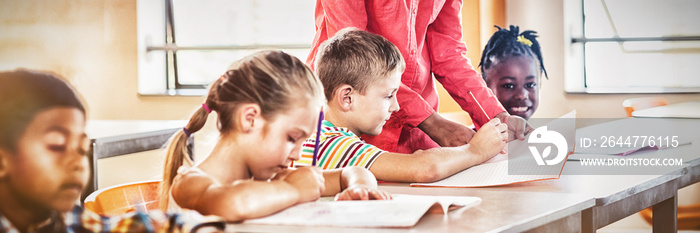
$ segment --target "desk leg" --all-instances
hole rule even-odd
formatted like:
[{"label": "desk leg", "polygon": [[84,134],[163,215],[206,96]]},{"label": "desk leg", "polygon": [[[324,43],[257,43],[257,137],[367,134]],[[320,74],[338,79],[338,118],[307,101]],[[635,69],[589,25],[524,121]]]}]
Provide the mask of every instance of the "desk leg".
[{"label": "desk leg", "polygon": [[677,194],[672,196],[672,197],[652,206],[653,214],[653,232],[657,233],[662,232],[677,232]]},{"label": "desk leg", "polygon": [[593,207],[586,209],[581,212],[582,216],[581,221],[581,232],[584,233],[591,233],[596,232],[595,221],[594,223],[593,211],[594,207]]}]

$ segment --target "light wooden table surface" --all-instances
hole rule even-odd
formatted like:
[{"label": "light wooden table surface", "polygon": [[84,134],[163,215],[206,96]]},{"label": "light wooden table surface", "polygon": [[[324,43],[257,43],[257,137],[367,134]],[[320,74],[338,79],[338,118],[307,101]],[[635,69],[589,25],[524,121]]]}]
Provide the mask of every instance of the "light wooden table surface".
[{"label": "light wooden table surface", "polygon": [[322,227],[284,226],[254,225],[248,224],[228,224],[226,232],[361,232],[365,233],[376,232],[515,232],[534,231],[557,232],[578,232],[581,228],[582,212],[593,207],[595,203],[593,199],[583,195],[561,193],[539,192],[525,192],[459,188],[430,188],[410,187],[406,184],[385,183],[380,185],[380,189],[397,194],[432,195],[461,196],[474,196],[482,198],[482,202],[478,205],[461,210],[453,211],[447,214],[427,214],[413,228],[344,228]]}]

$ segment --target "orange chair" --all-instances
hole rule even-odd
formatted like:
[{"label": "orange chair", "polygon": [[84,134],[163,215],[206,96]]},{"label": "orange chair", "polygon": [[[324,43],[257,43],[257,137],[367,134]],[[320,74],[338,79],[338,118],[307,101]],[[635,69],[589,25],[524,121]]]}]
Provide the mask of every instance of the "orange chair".
[{"label": "orange chair", "polygon": [[[700,230],[700,204],[691,204],[693,205],[682,206],[678,206],[677,211],[677,219],[678,217],[677,226],[678,230]],[[639,212],[644,219],[644,220],[650,224],[653,222],[652,213],[653,213],[652,208],[647,208]]]},{"label": "orange chair", "polygon": [[642,97],[638,98],[633,98],[627,99],[622,102],[622,105],[628,117],[632,117],[632,112],[639,110],[648,108],[668,105],[669,103],[665,98],[661,97]]},{"label": "orange chair", "polygon": [[158,209],[159,205],[159,192],[160,180],[151,180],[117,185],[97,190],[89,195],[84,201],[85,208],[98,214],[109,216],[122,215],[126,213],[140,209],[145,211]]}]

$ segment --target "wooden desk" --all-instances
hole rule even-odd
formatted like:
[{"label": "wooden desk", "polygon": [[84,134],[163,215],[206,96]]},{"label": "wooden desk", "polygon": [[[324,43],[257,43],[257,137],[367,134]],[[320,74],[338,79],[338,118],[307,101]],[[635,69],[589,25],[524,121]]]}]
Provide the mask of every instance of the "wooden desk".
[{"label": "wooden desk", "polygon": [[632,112],[632,116],[637,117],[655,117],[678,118],[700,118],[700,101],[692,101],[690,102],[685,102],[679,103],[639,110]]},{"label": "wooden desk", "polygon": [[88,153],[91,169],[91,177],[87,188],[83,193],[81,200],[94,191],[98,187],[97,170],[98,172],[97,160],[99,159],[122,155],[161,148],[174,133],[186,125],[187,121],[154,121],[150,120],[128,121],[98,120],[87,121],[86,132],[92,140],[91,148]]},{"label": "wooden desk", "polygon": [[[228,226],[231,231],[256,231],[265,232],[284,231],[295,232],[299,231],[314,232],[454,232],[520,232],[524,231],[565,232],[577,231],[591,232],[649,207],[654,207],[653,232],[677,232],[677,189],[700,181],[700,152],[697,148],[700,144],[700,134],[690,131],[700,129],[700,119],[654,119],[674,128],[687,129],[679,134],[692,137],[692,145],[655,151],[645,151],[633,156],[660,156],[677,155],[684,160],[684,164],[665,174],[633,175],[571,175],[573,166],[568,163],[578,163],[569,160],[560,179],[517,184],[486,188],[424,188],[408,187],[404,184],[381,184],[381,188],[393,193],[437,195],[462,195],[477,196],[483,199],[481,205],[465,210],[462,214],[454,216],[427,215],[414,228],[402,229],[311,228],[282,226],[256,226],[233,224]],[[638,129],[643,129],[644,125],[634,126],[638,122],[649,122],[635,120],[631,118],[603,124],[591,126],[609,130],[619,130],[615,126],[633,126]]]},{"label": "wooden desk", "polygon": [[[684,173],[680,179],[679,187],[681,188],[700,182],[700,159],[695,159],[688,162],[687,161],[688,166],[685,173]],[[700,151],[697,152],[700,153]]]},{"label": "wooden desk", "polygon": [[427,214],[413,228],[345,228],[323,227],[277,226],[238,224],[228,224],[226,232],[361,232],[365,233],[376,232],[522,232],[526,231],[549,232],[581,232],[581,226],[582,212],[593,207],[595,203],[593,199],[582,195],[561,193],[539,192],[509,192],[478,189],[446,188],[428,188],[408,187],[408,184],[381,184],[379,188],[397,194],[472,196],[482,197],[482,202],[476,206],[451,212],[445,215],[441,214]]},{"label": "wooden desk", "polygon": [[[700,134],[694,131],[700,128],[700,119],[638,118],[628,118],[577,129],[577,139],[581,134],[617,135],[610,131],[621,131],[639,133],[638,135],[655,135],[661,131],[692,140],[692,144],[673,148],[669,148],[656,151],[643,151],[628,155],[626,158],[683,158],[683,165],[674,168],[664,174],[632,175],[617,174],[591,175],[583,175],[579,169],[585,169],[578,161],[568,161],[560,179],[534,182],[487,189],[491,190],[524,191],[568,193],[573,193],[586,195],[596,199],[596,206],[589,211],[584,213],[584,232],[593,232],[593,231],[653,205],[655,215],[653,226],[654,232],[676,232],[677,194],[678,189],[700,181]],[[651,125],[658,126],[662,125],[664,129],[648,127]],[[622,158],[618,156],[609,156],[613,158]]]},{"label": "wooden desk", "polygon": [[[605,129],[599,132],[600,135],[615,135],[606,131],[627,130],[632,131],[632,135],[673,135],[690,142],[690,144],[658,150],[653,150],[641,151],[625,156],[625,158],[667,158],[682,159],[686,166],[683,168],[678,168],[662,174],[677,175],[681,175],[679,186],[681,188],[685,187],[694,183],[700,182],[700,132],[700,118],[696,119],[668,118],[626,118],[577,130],[577,137],[580,137],[579,132],[589,135],[600,128]],[[567,169],[574,169],[576,166],[568,166],[567,162]],[[565,169],[565,172],[576,173],[571,170]],[[613,158],[621,158],[617,156],[606,156]],[[656,125],[650,128],[649,125]]]},{"label": "wooden desk", "polygon": [[[660,151],[655,153],[673,153],[680,156],[688,164],[687,171],[681,178],[679,186],[682,188],[692,184],[700,182],[700,135],[697,131],[700,127],[700,101],[693,101],[680,103],[640,110],[633,112],[633,117],[658,118],[658,121],[667,122],[671,122],[676,125],[675,127],[689,129],[682,132],[682,136],[692,137],[692,145],[688,147],[676,148],[670,151]],[[678,119],[680,118],[691,118],[689,119]],[[651,121],[657,121],[656,119]]]},{"label": "wooden desk", "polygon": [[[583,218],[584,232],[593,232],[598,229],[654,205],[654,216],[666,216],[672,218],[654,225],[655,231],[659,228],[663,232],[670,230],[675,232],[675,219],[676,213],[677,191],[680,186],[680,174],[675,175],[562,175],[560,179],[517,184],[502,187],[484,188],[486,190],[516,192],[569,193],[582,195],[595,199],[596,207],[584,212]],[[670,202],[674,205],[667,206]]]}]

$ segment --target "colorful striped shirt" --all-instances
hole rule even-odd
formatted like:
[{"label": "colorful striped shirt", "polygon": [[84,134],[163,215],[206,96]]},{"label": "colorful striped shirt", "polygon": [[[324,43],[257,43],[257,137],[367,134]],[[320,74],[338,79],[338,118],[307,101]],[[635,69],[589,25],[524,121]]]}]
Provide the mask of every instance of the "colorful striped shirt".
[{"label": "colorful striped shirt", "polygon": [[[317,165],[323,169],[329,169],[340,168],[348,166],[361,166],[369,169],[374,161],[385,152],[377,147],[365,142],[347,128],[336,127],[331,123],[324,120],[321,129],[319,151],[317,161]],[[307,166],[312,164],[312,160],[316,138],[315,132],[311,138],[307,139],[302,146],[301,159],[295,162],[295,165]]]}]

